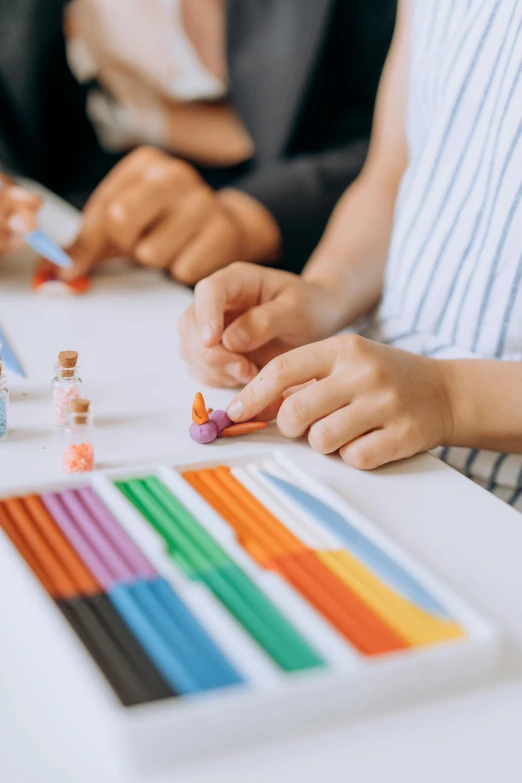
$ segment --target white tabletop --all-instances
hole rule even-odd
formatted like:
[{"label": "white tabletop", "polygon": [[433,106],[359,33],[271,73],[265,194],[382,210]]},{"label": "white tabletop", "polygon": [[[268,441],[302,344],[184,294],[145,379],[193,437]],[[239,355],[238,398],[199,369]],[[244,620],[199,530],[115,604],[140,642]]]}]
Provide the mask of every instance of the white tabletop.
[{"label": "white tabletop", "polygon": [[[251,438],[220,446],[228,453],[247,453],[278,446],[343,494],[458,591],[506,633],[508,650],[498,682],[478,690],[457,691],[448,698],[406,705],[401,710],[342,725],[334,725],[269,746],[246,749],[184,765],[163,775],[139,780],[128,774],[111,743],[101,743],[96,753],[86,754],[86,745],[69,724],[55,726],[52,708],[42,694],[24,689],[22,667],[35,651],[15,649],[2,634],[1,616],[16,613],[16,599],[2,583],[0,562],[0,779],[12,783],[221,783],[339,780],[366,783],[388,780],[403,783],[521,781],[522,773],[521,729],[522,723],[522,516],[427,454],[368,474],[349,469],[336,459],[315,457],[305,444],[286,444],[272,429]],[[30,255],[0,261],[0,321],[29,377],[12,383],[11,436],[0,447],[0,492],[61,478],[56,434],[50,425],[49,383],[58,350],[75,349],[80,353],[85,395],[92,400],[99,422],[97,454],[100,467],[202,459],[202,449],[187,434],[195,385],[177,355],[176,318],[190,300],[190,293],[154,273],[135,270],[105,273],[96,279],[90,294],[82,299],[53,299],[30,294]],[[45,226],[64,238],[74,230],[74,215],[52,204],[45,215]],[[225,406],[231,393],[208,389],[206,402],[216,408]]]}]

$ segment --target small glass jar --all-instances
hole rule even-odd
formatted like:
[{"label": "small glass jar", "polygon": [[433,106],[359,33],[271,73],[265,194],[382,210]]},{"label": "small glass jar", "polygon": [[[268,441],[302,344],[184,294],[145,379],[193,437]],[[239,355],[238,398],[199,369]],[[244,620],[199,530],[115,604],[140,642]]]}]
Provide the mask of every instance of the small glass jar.
[{"label": "small glass jar", "polygon": [[8,412],[9,392],[7,386],[7,379],[2,373],[2,365],[0,359],[0,441],[6,437],[8,433]]},{"label": "small glass jar", "polygon": [[64,471],[68,474],[84,473],[94,470],[95,464],[95,445],[94,441],[95,431],[94,414],[88,411],[89,405],[88,401],[77,399],[72,403],[72,409],[67,416],[62,432],[62,440],[63,444],[62,461]]},{"label": "small glass jar", "polygon": [[79,376],[79,366],[69,367],[65,367],[59,362],[54,366],[55,374],[56,374],[52,382],[52,398],[53,420],[54,425],[60,427],[65,425],[72,401],[81,398],[82,379]]}]

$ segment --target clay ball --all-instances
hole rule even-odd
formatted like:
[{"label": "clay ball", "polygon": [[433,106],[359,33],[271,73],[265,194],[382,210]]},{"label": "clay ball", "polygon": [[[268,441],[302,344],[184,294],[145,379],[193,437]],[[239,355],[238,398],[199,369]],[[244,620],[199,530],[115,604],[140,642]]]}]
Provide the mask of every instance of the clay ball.
[{"label": "clay ball", "polygon": [[218,425],[213,421],[209,420],[203,424],[192,423],[189,429],[189,436],[195,441],[200,444],[204,444],[209,443],[216,439],[218,435]]},{"label": "clay ball", "polygon": [[209,415],[209,419],[216,423],[218,430],[219,435],[223,429],[231,425],[232,421],[224,410],[215,410]]}]

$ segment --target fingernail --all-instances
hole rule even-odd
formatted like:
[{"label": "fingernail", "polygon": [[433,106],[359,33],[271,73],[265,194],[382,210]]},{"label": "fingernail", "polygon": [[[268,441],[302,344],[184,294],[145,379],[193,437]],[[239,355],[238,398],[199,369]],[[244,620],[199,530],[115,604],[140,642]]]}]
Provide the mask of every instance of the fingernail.
[{"label": "fingernail", "polygon": [[211,323],[207,323],[202,326],[201,333],[202,338],[205,343],[212,339],[214,335],[214,328]]},{"label": "fingernail", "polygon": [[235,362],[237,363],[232,363],[225,365],[225,369],[226,373],[235,378],[241,380],[244,375],[243,368],[242,364],[239,362]]},{"label": "fingernail", "polygon": [[247,347],[250,341],[250,337],[247,331],[241,328],[234,330],[233,337],[235,344],[242,348]]},{"label": "fingernail", "polygon": [[227,409],[227,412],[230,418],[235,421],[240,420],[244,415],[244,408],[243,404],[239,398],[235,398],[230,404]]},{"label": "fingernail", "polygon": [[8,226],[11,231],[15,234],[22,234],[26,233],[30,230],[26,220],[20,215],[14,214],[9,217],[8,222]]}]

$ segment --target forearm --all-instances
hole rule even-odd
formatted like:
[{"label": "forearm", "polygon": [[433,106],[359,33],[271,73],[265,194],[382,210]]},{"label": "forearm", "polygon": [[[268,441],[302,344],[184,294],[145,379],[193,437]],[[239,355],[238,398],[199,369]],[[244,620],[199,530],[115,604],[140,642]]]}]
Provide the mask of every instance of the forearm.
[{"label": "forearm", "polygon": [[373,308],[380,298],[386,261],[391,234],[394,210],[399,184],[408,162],[408,154],[404,123],[409,52],[409,34],[410,0],[403,0],[399,5],[398,18],[394,37],[382,76],[377,99],[368,157],[361,175],[346,192],[336,208],[323,238],[304,271],[305,278],[325,285],[335,293],[338,303],[338,329],[353,322]]},{"label": "forearm", "polygon": [[368,141],[360,137],[342,147],[291,157],[283,157],[269,165],[256,166],[246,175],[231,186],[248,194],[264,207],[273,217],[280,231],[280,247],[279,264],[286,270],[299,274],[321,239],[330,217],[340,197],[360,173],[368,150]]},{"label": "forearm", "polygon": [[346,192],[338,204],[330,220],[323,238],[302,273],[306,279],[322,284],[335,293],[338,303],[338,329],[353,322],[373,308],[380,298],[387,255],[390,240],[395,202],[399,179],[380,181],[378,177],[363,173]]},{"label": "forearm", "polygon": [[522,363],[516,362],[477,360],[464,360],[441,361],[442,368],[446,375],[448,391],[453,422],[450,442],[444,445],[484,449],[509,453],[522,453]]}]

